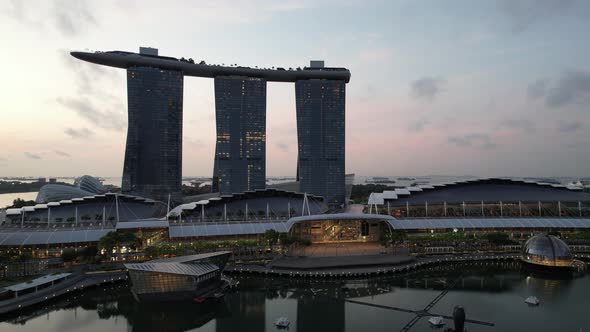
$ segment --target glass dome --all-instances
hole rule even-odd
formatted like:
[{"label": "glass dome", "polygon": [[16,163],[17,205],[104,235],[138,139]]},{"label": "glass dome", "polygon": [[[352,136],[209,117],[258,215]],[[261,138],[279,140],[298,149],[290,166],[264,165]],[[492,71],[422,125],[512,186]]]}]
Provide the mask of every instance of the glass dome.
[{"label": "glass dome", "polygon": [[522,260],[528,263],[545,266],[554,267],[567,267],[571,266],[573,258],[567,244],[557,237],[543,233],[541,233],[529,239],[524,245],[522,253]]}]

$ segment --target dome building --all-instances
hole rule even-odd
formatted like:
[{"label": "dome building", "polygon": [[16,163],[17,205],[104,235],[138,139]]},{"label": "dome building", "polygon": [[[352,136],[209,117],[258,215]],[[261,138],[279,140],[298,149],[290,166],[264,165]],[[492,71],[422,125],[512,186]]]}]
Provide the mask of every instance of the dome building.
[{"label": "dome building", "polygon": [[79,198],[101,194],[105,194],[107,191],[99,179],[88,175],[84,175],[76,179],[73,186],[71,185],[57,184],[48,184],[43,186],[38,193],[36,199],[36,203],[44,203],[55,202],[63,200],[69,200],[75,198]]},{"label": "dome building", "polygon": [[573,257],[567,244],[560,239],[554,236],[542,233],[528,239],[523,248],[521,260],[528,266],[550,270],[570,270],[572,266]]}]

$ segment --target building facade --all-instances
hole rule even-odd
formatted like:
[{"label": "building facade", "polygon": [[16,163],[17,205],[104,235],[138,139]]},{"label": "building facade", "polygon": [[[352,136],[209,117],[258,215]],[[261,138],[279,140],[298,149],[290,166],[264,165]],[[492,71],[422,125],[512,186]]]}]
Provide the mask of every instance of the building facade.
[{"label": "building facade", "polygon": [[224,76],[215,78],[215,84],[216,127],[217,135],[214,164],[213,185],[213,191],[218,191],[223,194],[239,193],[245,191],[265,188],[266,164],[265,166],[266,142],[266,80],[261,78]]},{"label": "building facade", "polygon": [[180,199],[181,193],[182,159],[183,73],[179,71],[165,70],[157,68],[140,66],[127,68],[128,106],[128,129],[124,165],[122,187],[122,192],[162,200],[166,200],[169,194],[175,199]]},{"label": "building facade", "polygon": [[345,80],[311,79],[309,80],[300,80],[295,83],[298,143],[298,175],[300,183],[300,191],[324,197],[326,203],[333,206],[338,206],[344,204],[346,195],[345,184]]}]

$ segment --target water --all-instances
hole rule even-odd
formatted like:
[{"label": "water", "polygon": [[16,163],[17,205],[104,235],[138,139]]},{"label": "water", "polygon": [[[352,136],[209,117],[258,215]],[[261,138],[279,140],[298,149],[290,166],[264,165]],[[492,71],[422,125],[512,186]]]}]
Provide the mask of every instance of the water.
[{"label": "water", "polygon": [[0,194],[0,209],[12,205],[13,201],[17,198],[20,198],[24,200],[35,200],[37,195],[37,192],[25,192],[21,193],[16,193]]},{"label": "water", "polygon": [[[240,291],[226,295],[225,301],[218,303],[139,304],[135,302],[125,284],[93,290],[55,302],[48,308],[39,307],[22,313],[22,317],[8,317],[0,326],[2,332],[57,331],[69,332],[78,331],[94,332],[113,331],[152,331],[165,332],[188,331],[277,331],[273,323],[278,317],[285,316],[292,322],[289,331],[323,332],[336,331],[398,331],[413,318],[414,314],[378,308],[341,301],[344,297],[360,301],[415,310],[421,310],[440,293],[446,283],[456,282],[456,286],[431,309],[431,313],[451,314],[454,306],[459,304],[465,307],[468,318],[496,323],[495,327],[467,324],[468,331],[585,331],[590,325],[590,317],[587,313],[590,293],[590,276],[559,280],[524,274],[515,263],[495,264],[482,263],[474,266],[447,266],[404,276],[352,281],[311,281],[249,277],[240,277]],[[432,331],[426,318],[422,318],[410,331]],[[529,307],[523,301],[530,294],[540,298],[541,306]]]}]

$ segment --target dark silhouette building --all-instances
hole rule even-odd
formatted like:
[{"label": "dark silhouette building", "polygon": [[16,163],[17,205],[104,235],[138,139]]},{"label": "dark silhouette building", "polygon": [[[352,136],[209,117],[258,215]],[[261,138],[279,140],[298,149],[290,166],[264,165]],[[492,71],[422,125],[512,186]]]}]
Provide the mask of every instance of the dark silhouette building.
[{"label": "dark silhouette building", "polygon": [[212,190],[223,194],[240,193],[245,191],[265,188],[266,138],[266,80],[261,78],[224,76],[215,78],[216,129],[217,133]]},{"label": "dark silhouette building", "polygon": [[344,203],[346,194],[345,183],[345,80],[309,79],[295,82],[298,143],[298,175],[300,183],[300,191],[324,197],[325,201],[330,205],[340,205]]},{"label": "dark silhouette building", "polygon": [[298,153],[297,176],[301,181],[300,191],[323,197],[328,204],[335,206],[345,203],[345,85],[350,79],[350,71],[345,68],[325,68],[323,61],[312,61],[309,67],[293,69],[214,65],[192,59],[176,58],[158,55],[157,49],[140,48],[140,53],[121,51],[93,52],[71,52],[72,56],[82,60],[102,65],[128,69],[129,125],[122,185],[122,191],[163,200],[170,194],[178,198],[181,189],[182,111],[183,77],[188,76],[215,78],[215,90],[217,133],[212,189],[225,194],[265,188],[266,118],[266,82],[295,82],[296,90],[298,133]]},{"label": "dark silhouette building", "polygon": [[180,199],[181,193],[182,159],[183,72],[174,70],[165,70],[155,67],[132,66],[127,69],[128,106],[128,127],[122,184],[122,192],[161,200],[165,200],[169,194],[175,199]]}]

